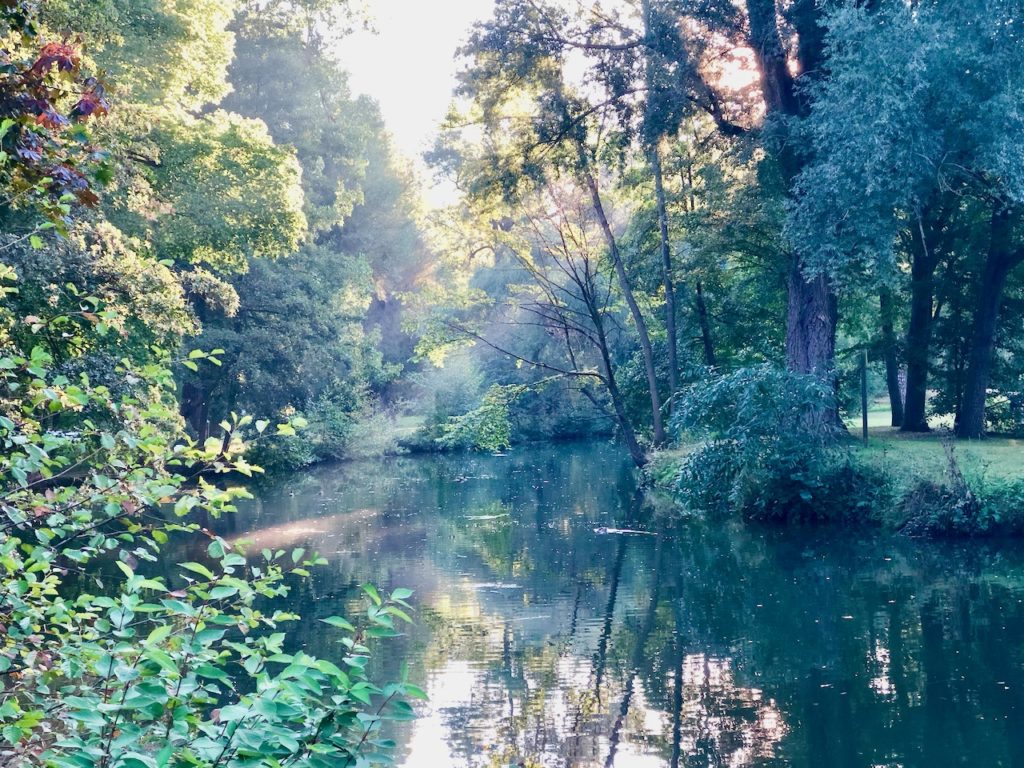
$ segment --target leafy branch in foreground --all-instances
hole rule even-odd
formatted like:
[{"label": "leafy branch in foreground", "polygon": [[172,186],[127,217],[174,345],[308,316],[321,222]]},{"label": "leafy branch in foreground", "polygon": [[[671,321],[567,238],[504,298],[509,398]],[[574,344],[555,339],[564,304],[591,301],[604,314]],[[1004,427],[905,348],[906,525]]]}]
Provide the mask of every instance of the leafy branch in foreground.
[{"label": "leafy branch in foreground", "polygon": [[[382,721],[413,716],[406,698],[424,695],[407,683],[377,686],[366,673],[371,641],[399,634],[396,625],[409,621],[408,589],[385,596],[366,585],[367,613],[359,624],[337,616],[326,621],[339,632],[339,655],[334,661],[289,651],[283,626],[301,617],[271,607],[290,592],[290,582],[327,561],[302,549],[246,553],[205,529],[196,519],[228,513],[247,492],[229,479],[259,471],[244,460],[248,430],[262,435],[270,425],[242,416],[222,424],[223,436],[198,445],[182,434],[168,355],[142,366],[123,361],[116,369],[117,390],[62,375],[43,342],[27,346],[22,342],[57,326],[81,335],[67,349],[88,349],[94,335],[108,325],[97,302],[89,301],[96,325],[16,317],[0,304],[0,656],[0,762],[5,765],[122,768],[365,766],[387,762],[390,744],[379,736]],[[171,538],[194,537],[206,545],[202,561],[178,563],[172,576],[156,575]],[[12,270],[2,267],[4,297],[15,291]],[[276,430],[287,435],[299,424],[282,424]]]}]

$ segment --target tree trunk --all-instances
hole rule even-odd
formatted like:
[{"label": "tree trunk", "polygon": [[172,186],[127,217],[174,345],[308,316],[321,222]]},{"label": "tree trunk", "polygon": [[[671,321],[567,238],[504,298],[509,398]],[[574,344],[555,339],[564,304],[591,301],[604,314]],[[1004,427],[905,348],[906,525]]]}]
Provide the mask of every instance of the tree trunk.
[{"label": "tree trunk", "polygon": [[651,404],[653,433],[653,440],[656,447],[665,443],[665,437],[653,350],[646,321],[634,296],[616,238],[605,213],[596,178],[590,170],[586,160],[584,147],[580,147],[582,170],[585,182],[591,194],[592,202],[609,250],[622,292],[636,326],[643,357]]},{"label": "tree trunk", "polygon": [[676,325],[676,305],[666,199],[664,188],[662,168],[659,147],[653,146],[649,153],[654,182],[656,203],[659,223],[660,246],[662,261],[662,275],[666,301],[665,307],[670,391],[670,397],[675,395],[679,388],[679,369],[677,356],[678,340]]},{"label": "tree trunk", "polygon": [[899,378],[900,372],[899,368],[897,342],[894,328],[895,308],[891,292],[888,288],[882,288],[880,294],[881,330],[883,357],[885,365],[887,389],[891,405],[892,427],[901,427],[904,420],[904,402]]},{"label": "tree trunk", "polygon": [[635,431],[625,409],[624,401],[615,379],[606,345],[601,350],[603,364],[606,370],[607,386],[621,433],[634,464],[639,468],[645,467],[648,458],[637,440]]},{"label": "tree trunk", "polygon": [[[654,52],[648,48],[646,56],[645,79],[648,88],[643,140],[646,145],[653,178],[658,222],[663,284],[665,295],[665,323],[667,339],[669,376],[669,403],[679,388],[678,339],[676,324],[676,304],[669,229],[669,223],[659,142],[669,126],[660,121],[652,109],[657,88]],[[645,39],[653,35],[654,22],[650,0],[642,0]]]},{"label": "tree trunk", "polygon": [[[769,117],[776,118],[774,149],[789,195],[793,196],[795,182],[805,163],[785,127],[791,119],[806,117],[809,105],[798,90],[790,68],[790,61],[779,30],[777,0],[746,0],[751,47],[758,67],[764,101]],[[838,318],[837,299],[827,275],[805,275],[800,254],[795,254],[788,281],[788,306],[786,349],[788,370],[800,373],[810,373],[834,382],[835,344]],[[796,0],[790,9],[789,17],[798,34],[798,73],[802,77],[818,70],[822,56],[823,38],[819,23],[822,10],[811,0]],[[826,419],[836,424],[842,424],[835,406]]]},{"label": "tree trunk", "polygon": [[986,401],[992,366],[999,315],[1006,281],[1012,269],[1024,260],[1024,251],[1012,251],[1012,234],[1011,211],[1001,205],[993,214],[989,250],[979,288],[961,417],[957,426],[957,435],[962,438],[979,439],[985,432]]},{"label": "tree trunk", "polygon": [[209,421],[209,393],[192,383],[186,382],[182,388],[181,405],[181,414],[195,433],[200,444],[210,436]]},{"label": "tree trunk", "polygon": [[806,279],[799,264],[795,263],[791,271],[788,286],[789,294],[786,343],[788,368],[794,372],[812,374],[825,378],[833,378],[838,311],[837,300],[827,277],[822,275]]},{"label": "tree trunk", "polygon": [[914,243],[911,271],[911,304],[906,346],[907,372],[907,383],[904,419],[900,429],[904,432],[930,432],[927,420],[927,396],[931,338],[933,325],[934,275],[938,260],[929,248],[921,227],[914,227],[912,239]]},{"label": "tree trunk", "polygon": [[617,384],[608,343],[600,310],[589,294],[585,299],[592,322],[595,328],[599,351],[605,372],[606,384],[620,431],[634,464],[640,469],[647,464],[647,457],[637,439],[634,427],[626,411],[623,398]]},{"label": "tree trunk", "polygon": [[705,364],[709,367],[714,368],[717,364],[713,341],[706,302],[704,296],[702,282],[698,280],[695,286],[695,297],[696,307],[703,346]]}]

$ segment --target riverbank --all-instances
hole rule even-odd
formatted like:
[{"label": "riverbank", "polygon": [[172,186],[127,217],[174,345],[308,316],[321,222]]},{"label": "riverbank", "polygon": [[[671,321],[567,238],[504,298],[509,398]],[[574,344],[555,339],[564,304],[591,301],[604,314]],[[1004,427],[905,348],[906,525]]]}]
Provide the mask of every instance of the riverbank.
[{"label": "riverbank", "polygon": [[[924,536],[969,536],[1024,535],[1024,439],[992,438],[979,441],[954,441],[944,432],[909,435],[890,427],[879,426],[870,428],[868,445],[851,439],[844,446],[847,450],[844,460],[857,469],[862,480],[865,502],[859,519],[891,529]],[[647,471],[655,486],[678,493],[680,474],[697,446],[685,446],[658,452],[652,459]]]}]

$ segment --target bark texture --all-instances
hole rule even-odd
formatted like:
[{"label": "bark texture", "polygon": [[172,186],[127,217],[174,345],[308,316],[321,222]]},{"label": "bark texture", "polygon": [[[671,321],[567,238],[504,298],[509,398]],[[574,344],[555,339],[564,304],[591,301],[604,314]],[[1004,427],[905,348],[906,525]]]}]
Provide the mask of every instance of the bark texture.
[{"label": "bark texture", "polygon": [[975,439],[984,435],[986,423],[986,405],[996,341],[996,334],[1005,285],[1010,272],[1024,260],[1024,249],[1014,249],[1012,240],[1013,212],[1000,204],[992,215],[989,247],[979,289],[961,414],[957,426],[958,437]]},{"label": "bark texture", "polygon": [[[827,276],[807,273],[804,254],[795,253],[788,278],[788,300],[786,354],[788,369],[800,373],[809,373],[824,377],[834,377],[836,331],[838,318],[836,295]],[[806,117],[808,106],[801,96],[789,67],[789,56],[779,30],[779,16],[776,0],[747,0],[750,40],[758,66],[768,117],[777,120],[770,130],[784,134],[787,120]],[[797,57],[800,76],[813,76],[821,67],[823,36],[819,23],[821,10],[813,0],[797,0],[789,6],[788,17],[797,33]],[[776,135],[775,152],[782,172],[790,191],[805,162],[786,135]],[[838,412],[832,420],[838,422]]]},{"label": "bark texture", "polygon": [[904,404],[903,393],[900,383],[900,371],[898,346],[894,327],[896,312],[892,295],[889,289],[883,288],[880,293],[881,331],[882,353],[885,367],[886,383],[891,406],[891,423],[893,427],[901,427],[904,420]]},{"label": "bark texture", "polygon": [[910,315],[906,343],[907,376],[905,410],[901,430],[905,432],[926,432],[930,430],[927,421],[927,395],[934,295],[934,264],[923,258],[914,257],[912,266]]}]

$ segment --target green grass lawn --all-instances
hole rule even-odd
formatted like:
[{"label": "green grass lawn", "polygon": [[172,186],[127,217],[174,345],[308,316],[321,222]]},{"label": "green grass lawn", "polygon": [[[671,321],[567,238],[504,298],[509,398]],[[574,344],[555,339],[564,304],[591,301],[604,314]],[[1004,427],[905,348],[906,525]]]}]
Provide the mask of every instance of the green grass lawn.
[{"label": "green grass lawn", "polygon": [[[889,472],[902,484],[929,477],[939,480],[943,478],[949,467],[944,443],[948,439],[948,432],[939,429],[928,435],[904,434],[888,425],[889,414],[887,410],[882,418],[869,422],[869,442],[865,447],[859,442],[860,430],[851,428],[851,442],[855,441],[854,450],[866,460]],[[987,438],[979,441],[956,441],[952,443],[955,457],[962,471],[972,479],[989,480],[1024,479],[1024,439]],[[656,453],[649,469],[657,484],[670,484],[674,479],[680,461],[692,450],[692,446],[679,446]]]},{"label": "green grass lawn", "polygon": [[[945,445],[950,440],[949,431],[952,426],[952,417],[932,417],[929,422],[935,432],[926,435],[901,433],[891,426],[891,413],[888,401],[883,399],[872,403],[868,410],[869,441],[867,446],[859,449],[862,456],[873,463],[909,480],[930,476],[939,478],[949,469]],[[1024,478],[1024,440],[989,438],[982,440],[952,442],[954,455],[962,471],[976,479],[1011,479]],[[860,439],[862,426],[860,414],[846,420],[852,436]]]},{"label": "green grass lawn", "polygon": [[[865,459],[896,474],[919,478],[929,476],[940,477],[946,472],[948,464],[945,446],[947,432],[937,432],[926,435],[906,435],[889,426],[869,427],[869,445],[857,449]],[[988,438],[980,441],[956,441],[951,443],[955,457],[962,470],[973,477],[992,480],[1024,478],[1024,440]]]}]

